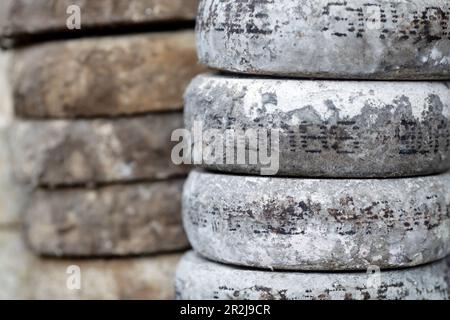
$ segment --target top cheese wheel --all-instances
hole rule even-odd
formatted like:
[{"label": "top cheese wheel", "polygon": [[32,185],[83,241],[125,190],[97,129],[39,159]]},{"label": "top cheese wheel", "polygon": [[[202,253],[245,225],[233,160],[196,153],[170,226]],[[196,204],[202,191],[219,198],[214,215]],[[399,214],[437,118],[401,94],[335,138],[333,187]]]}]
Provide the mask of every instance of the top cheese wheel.
[{"label": "top cheese wheel", "polygon": [[288,0],[266,1],[248,0],[244,1],[222,0],[202,0],[200,5],[197,28],[197,37],[199,56],[202,63],[217,69],[241,73],[303,77],[361,79],[450,79],[450,26],[449,22],[450,6],[448,0],[368,0],[363,2],[359,0],[334,1],[326,0]]},{"label": "top cheese wheel", "polygon": [[[79,34],[91,29],[108,28],[127,26],[134,26],[158,22],[175,21],[194,21],[198,6],[198,0],[98,0],[94,1],[78,0],[1,0],[0,5],[0,37],[16,39],[39,34],[58,33],[62,32]],[[72,23],[77,21],[78,12],[79,16],[80,28],[72,28]]]}]

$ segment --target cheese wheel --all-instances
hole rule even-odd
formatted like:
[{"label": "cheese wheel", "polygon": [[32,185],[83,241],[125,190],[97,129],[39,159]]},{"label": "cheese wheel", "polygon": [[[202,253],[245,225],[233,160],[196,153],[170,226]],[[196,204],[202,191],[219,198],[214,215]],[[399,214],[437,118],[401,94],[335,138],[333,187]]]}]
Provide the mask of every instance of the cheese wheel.
[{"label": "cheese wheel", "polygon": [[288,178],[228,175],[193,171],[186,182],[183,197],[183,219],[186,232],[193,248],[202,255],[215,261],[249,267],[286,270],[364,270],[374,265],[382,269],[416,266],[443,258],[450,253],[450,193],[450,173],[436,176],[398,179],[296,179]]},{"label": "cheese wheel", "polygon": [[363,2],[359,0],[334,1],[326,0],[230,1],[217,0],[201,0],[197,25],[197,37],[199,56],[202,63],[217,69],[240,73],[303,77],[377,79],[448,79],[450,75],[450,26],[448,22],[450,7],[447,0],[370,0]]}]

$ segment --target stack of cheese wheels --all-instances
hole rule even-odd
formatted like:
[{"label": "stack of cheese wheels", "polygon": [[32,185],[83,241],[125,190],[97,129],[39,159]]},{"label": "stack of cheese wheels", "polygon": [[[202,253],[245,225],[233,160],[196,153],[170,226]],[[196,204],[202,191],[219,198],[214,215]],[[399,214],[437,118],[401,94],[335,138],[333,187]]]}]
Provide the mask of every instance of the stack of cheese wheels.
[{"label": "stack of cheese wheels", "polygon": [[445,299],[449,298],[448,267],[444,259],[450,252],[450,172],[450,114],[450,45],[448,18],[450,7],[447,1],[350,0],[344,1],[306,0],[246,1],[201,0],[197,25],[197,44],[200,61],[219,72],[197,76],[185,93],[185,126],[192,131],[204,130],[192,140],[193,155],[202,154],[201,168],[190,175],[183,195],[183,218],[186,231],[194,250],[183,258],[178,268],[176,283],[178,297],[184,299]]},{"label": "stack of cheese wheels", "polygon": [[[132,0],[128,1],[40,0],[7,0],[0,3],[0,35],[3,45],[9,47],[14,54],[10,75],[16,121],[8,133],[11,146],[14,177],[30,191],[24,210],[24,231],[27,245],[35,255],[47,259],[34,259],[28,286],[24,290],[26,297],[42,299],[134,299],[165,299],[174,297],[173,277],[180,253],[190,247],[181,222],[181,194],[188,167],[174,165],[171,159],[171,133],[183,126],[182,95],[192,78],[206,69],[197,64],[194,30],[194,22],[198,7],[198,0]],[[82,282],[78,291],[66,287],[66,267],[79,266]]]}]

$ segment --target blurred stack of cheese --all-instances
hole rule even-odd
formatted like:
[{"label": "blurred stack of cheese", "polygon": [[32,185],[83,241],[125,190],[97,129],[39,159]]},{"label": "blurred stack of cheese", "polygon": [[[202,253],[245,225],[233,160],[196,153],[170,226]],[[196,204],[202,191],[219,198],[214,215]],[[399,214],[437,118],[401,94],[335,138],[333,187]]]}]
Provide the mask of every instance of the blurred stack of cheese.
[{"label": "blurred stack of cheese", "polygon": [[182,94],[190,79],[203,70],[197,63],[193,29],[198,0],[139,0],[123,1],[101,0],[93,1],[19,0],[0,3],[0,30],[3,46],[11,51],[11,63],[2,58],[2,75],[11,75],[1,83],[0,226],[0,274],[1,298],[61,299],[169,299],[173,297],[173,274],[180,252],[189,247],[180,219],[180,193],[188,168],[174,165],[170,159],[172,130],[182,127]]}]

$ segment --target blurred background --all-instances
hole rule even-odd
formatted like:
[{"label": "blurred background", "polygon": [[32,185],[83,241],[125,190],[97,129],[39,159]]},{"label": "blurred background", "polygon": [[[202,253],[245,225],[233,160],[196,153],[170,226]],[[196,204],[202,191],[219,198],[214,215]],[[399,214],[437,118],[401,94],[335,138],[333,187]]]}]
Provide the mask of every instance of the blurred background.
[{"label": "blurred background", "polygon": [[183,182],[189,168],[173,165],[170,156],[172,131],[182,126],[182,98],[185,88],[193,77],[204,70],[197,62],[193,28],[198,5],[197,0],[2,0],[0,4],[0,99],[0,289],[0,299],[174,299],[173,276],[179,257],[189,246],[181,224],[180,199]]}]

